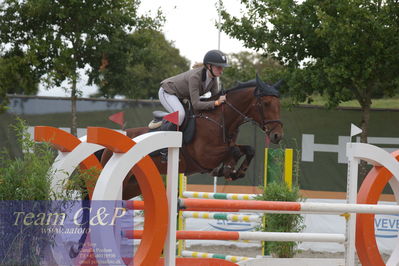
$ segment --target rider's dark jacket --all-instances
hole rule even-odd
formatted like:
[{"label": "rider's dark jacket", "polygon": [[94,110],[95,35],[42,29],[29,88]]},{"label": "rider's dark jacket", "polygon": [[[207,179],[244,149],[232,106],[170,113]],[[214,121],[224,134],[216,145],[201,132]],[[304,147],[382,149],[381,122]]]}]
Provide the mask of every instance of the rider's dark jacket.
[{"label": "rider's dark jacket", "polygon": [[213,97],[218,91],[218,85],[216,80],[217,79],[213,78],[205,89],[205,84],[206,76],[207,72],[205,67],[199,67],[166,79],[161,82],[161,86],[167,93],[175,95],[181,100],[185,99],[189,99],[193,106],[194,110],[208,110],[214,108],[214,101],[200,101],[200,96],[210,91]]}]

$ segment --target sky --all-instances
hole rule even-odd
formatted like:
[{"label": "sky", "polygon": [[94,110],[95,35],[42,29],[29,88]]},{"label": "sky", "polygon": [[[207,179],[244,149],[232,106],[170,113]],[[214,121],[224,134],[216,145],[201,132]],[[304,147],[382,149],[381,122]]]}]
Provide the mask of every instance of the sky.
[{"label": "sky", "polygon": [[[154,11],[159,7],[164,12],[166,19],[164,30],[165,35],[168,40],[174,42],[175,47],[179,49],[181,54],[190,60],[192,64],[195,62],[202,61],[204,54],[209,50],[218,48],[218,30],[215,24],[218,20],[217,0],[153,0],[142,2],[142,9]],[[242,45],[240,41],[231,39],[226,35],[222,33],[220,40],[220,49],[226,53],[238,52],[245,49]],[[223,0],[224,5],[228,11],[235,15],[239,15],[240,7],[240,0]]]},{"label": "sky", "polygon": [[[180,54],[185,57],[193,64],[196,62],[201,62],[205,53],[210,50],[218,48],[219,38],[218,30],[215,24],[218,20],[217,0],[142,0],[140,8],[140,13],[150,12],[154,15],[157,9],[161,9],[166,19],[163,29],[166,39],[172,42],[174,46],[180,50]],[[221,32],[220,39],[220,50],[226,53],[235,53],[247,50],[240,41],[230,38]],[[240,12],[240,0],[223,0],[223,4],[229,13],[239,16]],[[69,96],[69,93],[60,88],[52,89],[48,91],[42,88],[38,95],[43,96]],[[82,98],[87,96],[97,91],[95,87],[85,85],[86,78],[83,76],[78,85],[83,92]]]}]

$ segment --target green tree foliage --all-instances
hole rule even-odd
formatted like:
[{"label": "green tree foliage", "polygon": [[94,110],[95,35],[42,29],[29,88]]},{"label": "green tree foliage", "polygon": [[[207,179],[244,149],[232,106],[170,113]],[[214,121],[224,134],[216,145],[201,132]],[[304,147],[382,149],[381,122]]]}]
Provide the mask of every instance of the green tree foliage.
[{"label": "green tree foliage", "polygon": [[0,57],[0,112],[7,106],[8,102],[6,96],[8,94],[36,94],[38,90],[39,78],[38,74],[35,71],[30,63],[28,57],[27,59],[22,51],[15,50],[5,54],[3,57]]},{"label": "green tree foliage", "polygon": [[[128,98],[142,99],[149,98],[157,98],[161,80],[188,70],[190,62],[179,54],[179,50],[175,48],[171,42],[167,41],[162,33],[154,29],[140,29],[127,37],[127,41],[116,38],[111,41],[104,53],[103,67],[92,71],[90,82],[95,83],[99,88],[99,95],[112,98],[118,95],[122,95]],[[127,52],[128,56],[122,56]]]},{"label": "green tree foliage", "polygon": [[362,143],[367,140],[367,133],[372,96],[383,95],[391,96],[398,87],[399,83],[399,36],[398,32],[399,10],[398,0],[336,0],[332,1],[316,0],[306,0],[302,1],[286,0],[252,1],[240,0],[247,12],[241,17],[234,17],[223,11],[223,24],[222,29],[229,35],[243,41],[246,46],[274,57],[287,67],[287,81],[290,94],[298,101],[311,100],[309,96],[314,92],[326,93],[329,100],[329,106],[335,106],[341,102],[356,98],[362,109],[361,127],[363,131],[361,138]]},{"label": "green tree foliage", "polygon": [[35,69],[41,73],[46,73],[43,77],[48,87],[59,86],[65,81],[71,93],[72,107],[72,133],[76,134],[77,123],[76,118],[76,99],[80,92],[77,83],[79,79],[79,69],[84,69],[89,62],[92,69],[99,67],[101,63],[101,53],[115,36],[121,41],[127,41],[128,34],[135,30],[148,27],[153,28],[159,27],[161,22],[158,18],[153,19],[146,16],[139,16],[137,12],[140,2],[136,0],[104,1],[87,0],[83,1],[72,0],[64,1],[40,0],[5,0],[0,3],[0,38],[3,50],[23,50]]},{"label": "green tree foliage", "polygon": [[255,78],[255,73],[259,73],[259,74],[265,82],[272,83],[281,78],[283,69],[282,65],[276,60],[269,57],[264,56],[258,53],[253,53],[245,51],[244,52],[229,54],[228,57],[228,61],[231,67],[224,69],[224,73],[221,78],[224,88],[228,88],[232,87],[239,81],[247,81]]}]

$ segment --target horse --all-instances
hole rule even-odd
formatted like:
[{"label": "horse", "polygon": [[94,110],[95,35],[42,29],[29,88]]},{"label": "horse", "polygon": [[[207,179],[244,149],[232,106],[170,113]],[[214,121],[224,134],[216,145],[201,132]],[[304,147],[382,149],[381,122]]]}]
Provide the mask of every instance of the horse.
[{"label": "horse", "polygon": [[[192,140],[182,146],[180,154],[179,172],[189,175],[196,173],[211,173],[215,176],[223,176],[229,180],[235,180],[243,177],[254,155],[254,148],[248,145],[242,145],[236,144],[240,125],[252,121],[263,130],[272,143],[278,144],[283,136],[283,124],[280,119],[280,94],[278,90],[282,82],[280,81],[273,85],[266,84],[257,75],[256,79],[243,83],[239,83],[233,88],[225,91],[226,99],[225,103],[208,111],[194,112],[195,124],[195,134]],[[134,177],[130,171],[123,184],[123,199],[129,199],[141,194],[140,189]],[[150,131],[149,127],[125,129],[127,137],[133,138]],[[162,175],[166,173],[167,163],[161,160],[159,153],[151,157]],[[101,157],[101,163],[103,167],[112,155],[112,151],[105,149]],[[242,156],[246,156],[241,164],[236,165]],[[220,95],[216,95],[208,100],[217,99]]]}]

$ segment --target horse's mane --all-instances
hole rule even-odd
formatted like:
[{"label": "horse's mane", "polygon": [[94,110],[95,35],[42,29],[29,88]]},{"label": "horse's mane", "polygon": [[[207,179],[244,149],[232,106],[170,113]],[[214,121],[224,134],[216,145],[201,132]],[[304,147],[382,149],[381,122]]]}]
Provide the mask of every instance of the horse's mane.
[{"label": "horse's mane", "polygon": [[257,83],[256,84],[256,79],[254,79],[244,82],[237,82],[237,84],[233,87],[225,91],[226,94],[231,92],[235,91],[252,87],[256,87]]},{"label": "horse's mane", "polygon": [[217,99],[222,95],[223,95],[236,91],[252,87],[256,87],[256,81],[257,80],[253,79],[245,82],[237,82],[236,85],[226,90],[222,90],[220,91],[216,94],[208,98],[204,98],[200,100],[202,101],[212,101]]},{"label": "horse's mane", "polygon": [[229,89],[220,91],[215,95],[209,98],[203,99],[201,100],[205,101],[209,101],[217,99],[220,95],[229,94],[229,93],[249,88],[256,88],[254,93],[256,97],[263,96],[274,96],[279,98],[280,97],[280,93],[278,90],[279,86],[280,87],[283,82],[283,80],[278,81],[276,84],[270,85],[267,84],[260,79],[258,75],[257,74],[256,78],[245,82],[237,82],[235,86]]}]

